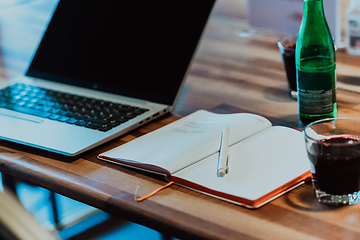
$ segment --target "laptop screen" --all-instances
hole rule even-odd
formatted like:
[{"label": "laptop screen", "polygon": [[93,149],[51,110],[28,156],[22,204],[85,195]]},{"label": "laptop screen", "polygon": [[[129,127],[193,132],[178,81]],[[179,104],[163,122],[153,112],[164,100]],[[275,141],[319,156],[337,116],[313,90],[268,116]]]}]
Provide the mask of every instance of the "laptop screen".
[{"label": "laptop screen", "polygon": [[60,0],[26,74],[28,76],[109,92],[160,103],[171,105],[175,99],[213,6],[215,0],[71,0]]}]

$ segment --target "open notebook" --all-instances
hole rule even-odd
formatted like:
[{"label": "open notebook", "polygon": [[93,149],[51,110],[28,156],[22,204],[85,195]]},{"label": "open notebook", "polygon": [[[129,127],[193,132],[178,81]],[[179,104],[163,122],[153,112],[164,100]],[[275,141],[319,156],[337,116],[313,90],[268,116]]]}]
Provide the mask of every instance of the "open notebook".
[{"label": "open notebook", "polygon": [[[266,119],[257,115],[244,113],[234,114],[216,114],[203,110],[199,111],[114,149],[99,155],[99,159],[165,175],[168,180],[180,185],[221,199],[252,208],[257,208],[299,185],[311,177],[303,136],[301,132],[286,127],[274,126]],[[230,128],[228,172],[223,178],[217,175],[219,150],[222,131],[226,124]]]}]

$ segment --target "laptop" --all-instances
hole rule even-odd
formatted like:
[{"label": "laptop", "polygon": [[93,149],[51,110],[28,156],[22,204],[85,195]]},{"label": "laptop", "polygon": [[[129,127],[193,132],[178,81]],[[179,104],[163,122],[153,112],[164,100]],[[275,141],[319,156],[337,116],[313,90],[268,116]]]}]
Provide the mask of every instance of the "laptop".
[{"label": "laptop", "polygon": [[80,0],[60,0],[57,5],[25,75],[13,78],[0,86],[0,139],[6,140],[69,156],[75,156],[126,133],[163,115],[173,111],[208,19],[214,4],[215,0]]}]

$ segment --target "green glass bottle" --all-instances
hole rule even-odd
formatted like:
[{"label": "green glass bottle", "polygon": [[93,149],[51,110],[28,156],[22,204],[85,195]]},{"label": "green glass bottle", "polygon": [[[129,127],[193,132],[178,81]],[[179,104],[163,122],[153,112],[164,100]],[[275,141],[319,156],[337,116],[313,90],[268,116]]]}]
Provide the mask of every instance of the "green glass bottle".
[{"label": "green glass bottle", "polygon": [[320,119],[327,118],[336,117],[337,113],[336,98],[336,58],[333,40],[325,17],[323,5],[323,0],[304,0],[304,9],[302,22],[299,31],[297,40],[296,51],[297,86],[298,90],[298,96],[299,116],[302,123],[307,124]]}]

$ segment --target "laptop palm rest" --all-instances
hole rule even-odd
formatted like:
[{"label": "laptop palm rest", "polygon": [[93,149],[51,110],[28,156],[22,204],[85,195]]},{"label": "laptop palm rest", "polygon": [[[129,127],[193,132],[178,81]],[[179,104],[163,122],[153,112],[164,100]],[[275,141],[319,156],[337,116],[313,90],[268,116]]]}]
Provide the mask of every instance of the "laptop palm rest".
[{"label": "laptop palm rest", "polygon": [[17,119],[22,120],[23,120],[35,123],[41,123],[45,120],[39,119],[41,118],[34,117],[24,114],[11,111],[6,110],[4,109],[0,109],[0,115],[3,116]]}]

